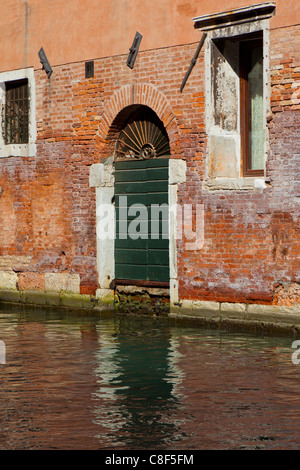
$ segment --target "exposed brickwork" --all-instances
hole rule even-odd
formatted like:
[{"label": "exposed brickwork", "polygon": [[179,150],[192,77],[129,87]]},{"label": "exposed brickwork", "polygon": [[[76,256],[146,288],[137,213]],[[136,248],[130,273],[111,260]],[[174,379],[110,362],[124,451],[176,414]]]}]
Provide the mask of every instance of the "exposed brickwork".
[{"label": "exposed brickwork", "polygon": [[0,257],[0,271],[10,271],[12,270],[18,272],[23,271],[29,267],[30,266],[31,258],[30,256],[25,256],[19,255],[21,256],[15,255],[17,256],[9,255],[5,255]]},{"label": "exposed brickwork", "polygon": [[21,290],[37,290],[44,291],[45,289],[45,276],[44,274],[28,272],[29,273],[20,273],[18,281],[18,289]]},{"label": "exposed brickwork", "polygon": [[299,49],[300,27],[294,27],[271,32],[271,100],[273,115],[269,116],[270,148],[266,175],[271,181],[270,187],[262,191],[258,190],[248,192],[226,191],[209,192],[201,190],[201,182],[203,174],[202,155],[205,162],[205,150],[203,155],[198,147],[198,158],[192,155],[187,159],[189,170],[187,183],[181,187],[180,203],[196,201],[205,206],[205,245],[195,258],[194,252],[184,252],[184,241],[179,245],[180,255],[179,269],[180,297],[184,298],[236,302],[278,303],[278,292],[274,298],[273,286],[280,280],[284,282],[299,281],[299,188],[300,140],[299,135],[300,121],[299,68],[300,62]]},{"label": "exposed brickwork", "polygon": [[163,122],[170,139],[172,157],[187,160],[187,181],[179,187],[179,203],[205,204],[205,246],[198,252],[186,251],[184,241],[178,241],[179,298],[232,302],[278,303],[278,292],[275,287],[279,282],[299,282],[299,163],[300,93],[299,26],[271,31],[271,99],[273,115],[269,117],[270,149],[267,170],[271,183],[268,188],[249,191],[212,191],[203,189],[202,183],[205,173],[206,155],[204,67],[204,55],[202,51],[183,92],[180,94],[180,85],[198,44],[140,52],[133,71],[126,67],[126,55],[95,60],[95,78],[85,79],[84,62],[54,67],[50,81],[42,70],[36,71],[36,90],[38,143],[36,158],[12,158],[0,159],[0,185],[2,189],[0,219],[0,256],[11,267],[15,258],[21,256],[31,260],[29,265],[20,264],[19,288],[43,288],[43,274],[54,272],[64,272],[80,275],[80,293],[94,294],[99,287],[97,277],[95,190],[89,187],[89,166],[113,156],[117,135],[128,111],[137,104],[144,104],[152,108]]},{"label": "exposed brickwork", "polygon": [[297,304],[300,304],[300,283],[285,283],[287,284],[281,283],[283,284],[278,284],[273,287],[275,288],[274,295],[274,304],[277,305],[285,306],[289,306]]},{"label": "exposed brickwork", "polygon": [[271,93],[271,104],[272,112],[276,113],[284,111],[293,111],[300,110],[300,54],[299,50],[300,36],[300,26],[292,28],[283,28],[272,32],[271,39],[271,54],[270,61],[271,83],[272,90]]},{"label": "exposed brickwork", "polygon": [[112,132],[113,125],[118,119],[118,114],[128,107],[132,107],[136,104],[141,104],[149,107],[154,110],[164,125],[169,137],[173,156],[178,157],[182,156],[181,144],[177,127],[175,117],[165,96],[160,92],[151,84],[144,83],[140,84],[125,85],[116,92],[105,106],[104,111],[100,119],[98,132],[96,138],[98,152],[101,159],[111,155],[111,148],[109,144],[109,136]]}]

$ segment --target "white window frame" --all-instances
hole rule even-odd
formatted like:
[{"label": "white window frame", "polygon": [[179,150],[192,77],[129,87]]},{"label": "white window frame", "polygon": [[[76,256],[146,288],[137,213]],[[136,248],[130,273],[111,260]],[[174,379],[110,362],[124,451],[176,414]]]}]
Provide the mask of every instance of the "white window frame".
[{"label": "white window frame", "polygon": [[[1,124],[0,141],[0,158],[15,157],[36,157],[36,140],[37,136],[36,125],[36,111],[35,88],[34,68],[27,68],[25,69],[20,69],[12,71],[2,72],[0,74],[0,120]],[[12,81],[21,80],[24,79],[28,79],[29,101],[29,136],[28,143],[16,144],[6,144],[4,138],[4,131],[3,133],[4,125],[5,108],[6,92],[6,83]]]},{"label": "white window frame", "polygon": [[[207,36],[205,44],[205,100],[206,104],[205,111],[206,129],[208,140],[206,173],[203,188],[213,190],[223,189],[244,190],[269,187],[268,182],[265,176],[244,176],[241,170],[241,160],[240,115],[240,78],[237,72],[235,76],[237,100],[236,114],[237,118],[237,129],[231,132],[225,132],[219,127],[215,125],[213,117],[212,80],[212,59],[211,54],[212,42],[217,39],[227,39],[244,37],[253,33],[261,32],[263,40],[264,81],[264,129],[265,133],[264,154],[264,167],[266,164],[269,146],[267,123],[267,117],[270,111],[269,46],[269,18],[274,14],[275,8],[274,1],[221,13],[194,18],[195,26],[205,32]],[[233,178],[225,174],[212,177],[209,169],[213,163],[213,144],[215,135],[222,137],[230,143],[231,151],[225,152],[224,156],[234,170]]]}]

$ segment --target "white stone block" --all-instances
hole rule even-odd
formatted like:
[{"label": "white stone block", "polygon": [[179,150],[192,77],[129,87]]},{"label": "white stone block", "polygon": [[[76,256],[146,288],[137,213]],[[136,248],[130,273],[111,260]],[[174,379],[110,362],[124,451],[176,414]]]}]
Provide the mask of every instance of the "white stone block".
[{"label": "white stone block", "polygon": [[63,291],[76,293],[80,293],[80,278],[79,274],[59,273],[45,273],[45,290],[59,292]]},{"label": "white stone block", "polygon": [[0,289],[17,289],[17,286],[18,276],[15,272],[11,271],[0,271]]},{"label": "white stone block", "polygon": [[99,164],[95,164],[91,165],[90,169],[89,182],[90,187],[109,187],[114,186],[114,169],[112,164],[105,164],[97,163]]},{"label": "white stone block", "polygon": [[185,160],[177,159],[170,159],[169,162],[169,184],[180,184],[185,182],[186,180],[186,171],[187,167],[186,162]]}]

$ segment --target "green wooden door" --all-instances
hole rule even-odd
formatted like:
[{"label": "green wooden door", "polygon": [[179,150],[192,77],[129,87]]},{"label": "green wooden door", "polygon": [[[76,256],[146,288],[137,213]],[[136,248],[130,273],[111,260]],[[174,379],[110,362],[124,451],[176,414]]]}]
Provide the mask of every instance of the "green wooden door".
[{"label": "green wooden door", "polygon": [[115,196],[116,218],[115,263],[115,278],[125,280],[169,282],[169,248],[168,225],[168,158],[151,159],[130,161],[115,161]]}]

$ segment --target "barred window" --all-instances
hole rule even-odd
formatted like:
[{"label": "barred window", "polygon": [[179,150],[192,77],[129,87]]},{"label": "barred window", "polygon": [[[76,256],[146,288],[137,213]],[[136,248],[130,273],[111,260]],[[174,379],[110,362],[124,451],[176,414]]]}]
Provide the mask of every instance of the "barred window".
[{"label": "barred window", "polygon": [[21,79],[23,80],[10,81],[5,83],[6,92],[5,103],[5,115],[4,138],[5,144],[19,144],[28,143],[29,135],[29,102],[28,79]]}]

